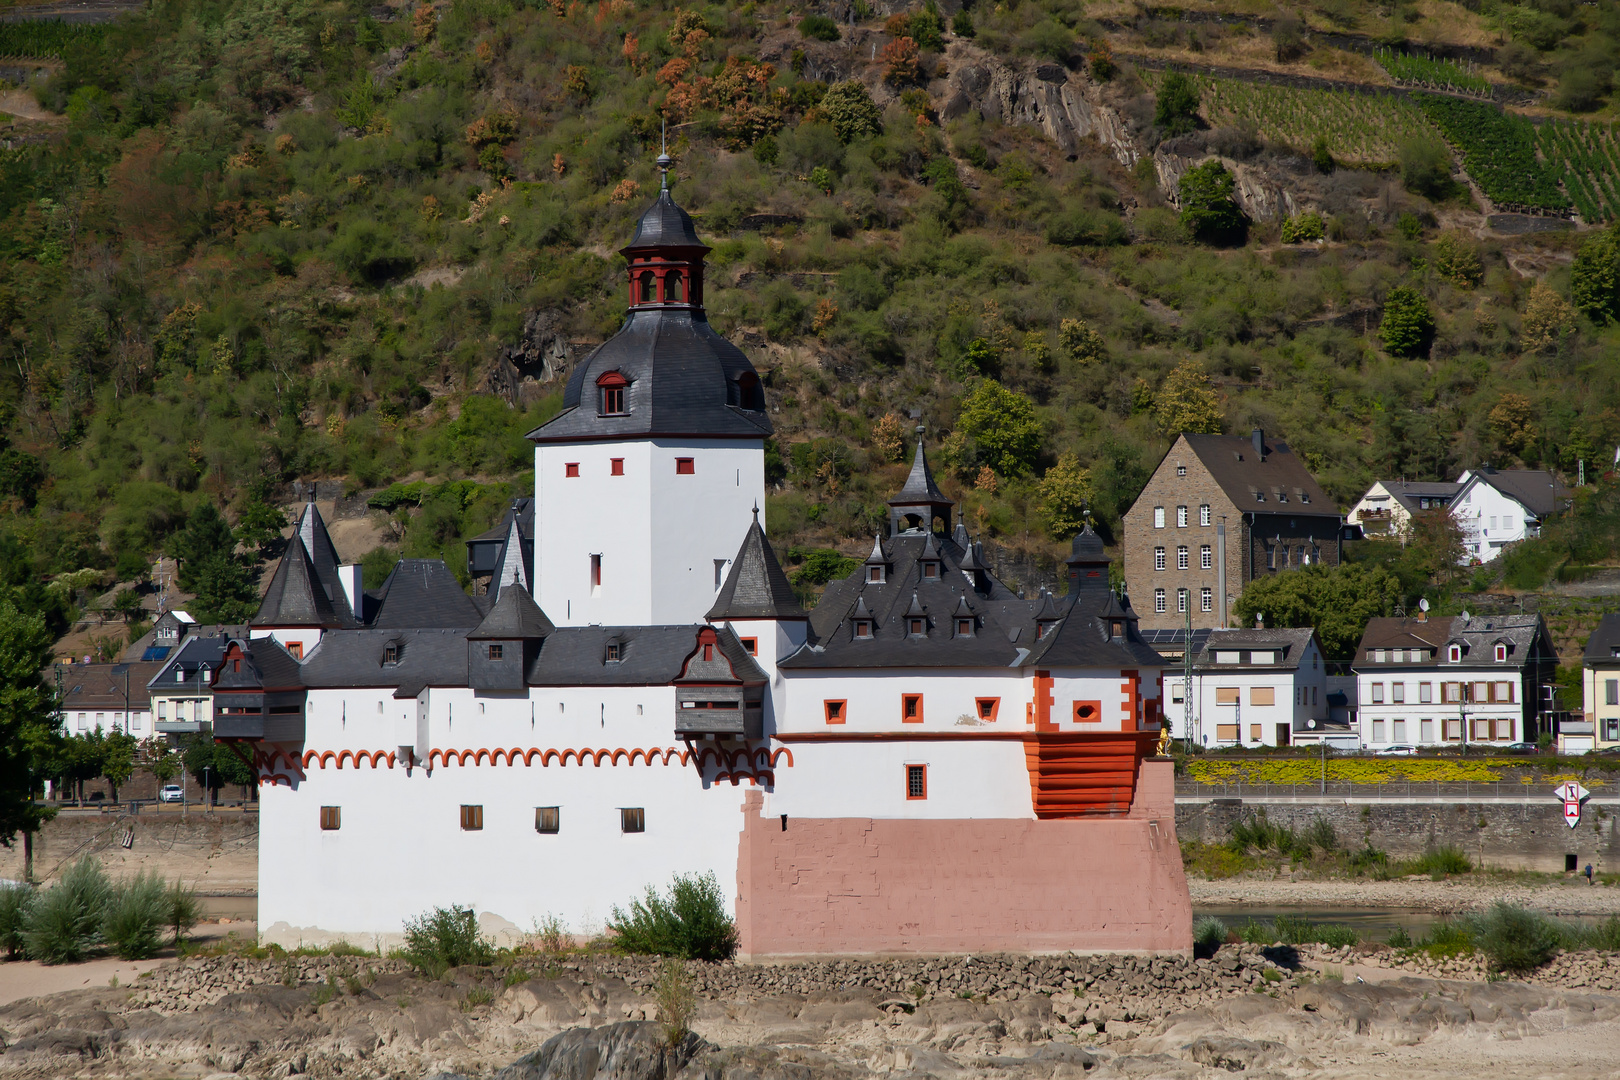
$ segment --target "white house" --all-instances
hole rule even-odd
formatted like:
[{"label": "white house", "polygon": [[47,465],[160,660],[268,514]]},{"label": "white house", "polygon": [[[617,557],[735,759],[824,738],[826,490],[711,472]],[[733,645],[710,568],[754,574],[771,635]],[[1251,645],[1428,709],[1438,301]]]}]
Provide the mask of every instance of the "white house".
[{"label": "white house", "polygon": [[1324,722],[1329,716],[1325,662],[1311,628],[1212,630],[1194,660],[1191,710],[1184,691],[1185,673],[1172,668],[1166,672],[1167,715],[1177,736],[1191,735],[1202,746],[1289,746],[1302,733],[1315,733],[1311,721]]},{"label": "white house", "polygon": [[1403,480],[1380,480],[1373,484],[1346,516],[1347,524],[1359,527],[1364,536],[1406,540],[1409,536],[1413,514],[1447,508],[1461,489],[1461,483],[1433,482],[1411,482]]},{"label": "white house", "polygon": [[1454,618],[1372,618],[1358,646],[1353,668],[1357,677],[1359,729],[1363,747],[1375,750],[1392,745],[1427,747],[1502,744],[1534,740],[1538,733],[1537,717],[1544,705],[1542,688],[1550,682],[1558,661],[1540,615],[1471,616],[1466,613]]},{"label": "white house", "polygon": [[1459,479],[1460,487],[1451,504],[1451,511],[1462,530],[1467,562],[1488,562],[1496,558],[1507,544],[1539,535],[1541,525],[1547,516],[1567,508],[1571,492],[1552,473],[1540,470],[1497,470],[1485,465],[1476,471],[1465,471]]},{"label": "white house", "polygon": [[488,573],[488,592],[469,597],[441,561],[403,560],[375,594],[339,559],[312,504],[306,508],[247,638],[229,644],[212,679],[215,735],[252,759],[261,774],[260,925],[267,941],[394,940],[404,921],[435,905],[473,904],[487,929],[510,932],[554,914],[576,933],[598,932],[610,911],[679,874],[712,873],[735,908],[743,954],[1190,949],[1191,910],[1176,843],[1170,762],[1152,759],[1161,724],[1161,658],[1142,641],[1131,606],[1107,587],[1107,558],[1088,529],[1075,539],[1068,596],[1019,597],[993,576],[932,478],[922,446],[868,559],[807,613],[798,603],[757,517],[764,498],[763,442],[772,430],[760,381],[747,357],[709,327],[702,309],[704,247],[687,216],[663,189],[629,245],[630,314],[622,329],[573,370],[559,416],[537,430],[532,537],[515,507],[502,545],[473,553]]}]

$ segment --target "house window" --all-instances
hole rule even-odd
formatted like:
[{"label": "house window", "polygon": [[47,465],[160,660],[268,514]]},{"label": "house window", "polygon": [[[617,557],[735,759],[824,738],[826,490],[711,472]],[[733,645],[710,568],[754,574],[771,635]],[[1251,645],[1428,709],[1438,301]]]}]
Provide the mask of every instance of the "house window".
[{"label": "house window", "polygon": [[999,707],[999,698],[976,698],[976,708],[979,719],[989,722],[994,722],[997,718]]},{"label": "house window", "polygon": [[621,658],[621,650],[622,646],[621,642],[615,641],[608,641],[605,647],[605,662],[619,662]]},{"label": "house window", "polygon": [[625,390],[622,386],[602,386],[601,391],[602,396],[601,409],[603,415],[625,415]]},{"label": "house window", "polygon": [[1406,740],[1406,720],[1397,718],[1393,720],[1391,725],[1392,741],[1403,744]]},{"label": "house window", "polygon": [[1455,704],[1461,702],[1461,684],[1454,682],[1442,683],[1442,699],[1443,703]]},{"label": "house window", "polygon": [[1178,529],[1187,527],[1189,522],[1188,507],[1184,505],[1176,507],[1176,520]]},{"label": "house window", "polygon": [[1446,719],[1444,722],[1444,739],[1447,741],[1460,741],[1462,738],[1462,721],[1459,719]]},{"label": "house window", "polygon": [[757,656],[758,639],[754,637],[744,637],[739,639],[741,644],[747,653],[751,656]]},{"label": "house window", "polygon": [[1375,719],[1372,724],[1371,742],[1376,743],[1384,743],[1387,741],[1385,735],[1385,720]]},{"label": "house window", "polygon": [[1160,588],[1154,590],[1154,609],[1156,613],[1166,613],[1167,607],[1166,590]]},{"label": "house window", "polygon": [[923,723],[923,699],[921,694],[903,694],[902,699],[902,723]]},{"label": "house window", "polygon": [[872,622],[868,620],[856,620],[854,624],[854,637],[858,639],[869,639],[873,638]]},{"label": "house window", "polygon": [[1434,724],[1432,719],[1423,719],[1419,721],[1420,741],[1425,744],[1432,744],[1434,741]]},{"label": "house window", "polygon": [[1225,687],[1216,689],[1216,705],[1237,705],[1239,702],[1239,689],[1235,687]]},{"label": "house window", "polygon": [[824,700],[825,722],[830,725],[844,724],[846,719],[846,700]]},{"label": "house window", "polygon": [[1384,649],[1378,649],[1374,651],[1372,659],[1373,658],[1376,663],[1386,663],[1388,655]]},{"label": "house window", "polygon": [[[164,722],[167,718],[167,701],[159,701],[157,704],[157,718],[159,722]],[[1612,698],[1614,683],[1612,680],[1610,683],[1611,690],[1610,691]],[[1615,703],[1612,699],[1609,704]]]},{"label": "house window", "polygon": [[1200,609],[1204,612],[1208,612],[1212,611],[1213,603],[1213,596],[1212,589],[1208,587],[1203,587],[1200,591]]},{"label": "house window", "polygon": [[1501,703],[1513,703],[1513,683],[1504,681],[1493,683],[1493,701]]},{"label": "house window", "polygon": [[1154,508],[1153,512],[1154,528],[1159,528],[1161,529],[1165,527],[1165,510],[1163,506],[1159,506]]},{"label": "house window", "polygon": [[394,644],[385,645],[383,652],[383,663],[388,664],[392,664],[398,662],[398,646]]},{"label": "house window", "polygon": [[1275,705],[1275,687],[1252,687],[1251,692],[1251,706],[1270,706]]},{"label": "house window", "polygon": [[1212,549],[1210,545],[1202,545],[1200,549],[1200,565],[1202,570],[1209,570],[1213,568]]},{"label": "house window", "polygon": [[1406,699],[1405,696],[1405,686],[1404,682],[1393,682],[1391,685],[1391,701],[1395,704],[1404,704]]},{"label": "house window", "polygon": [[1460,646],[1456,645],[1452,645],[1448,647],[1448,660],[1452,663],[1460,663],[1462,650]]},{"label": "house window", "polygon": [[287,643],[287,650],[293,658],[300,660],[303,658],[303,646],[302,642],[295,641]]},{"label": "house window", "polygon": [[621,831],[626,834],[633,833],[643,833],[645,829],[645,808],[621,808]]},{"label": "house window", "polygon": [[1190,591],[1184,587],[1177,590],[1177,609],[1178,613],[1185,613],[1188,609]]},{"label": "house window", "polygon": [[610,475],[615,476],[624,476],[624,458],[610,458]]},{"label": "house window", "polygon": [[956,620],[956,633],[957,637],[964,638],[973,636],[973,620],[970,618],[960,618]]},{"label": "house window", "polygon": [[1210,526],[1212,519],[1212,510],[1210,504],[1201,504],[1199,510],[1199,522],[1201,526]]},{"label": "house window", "polygon": [[921,618],[912,618],[908,620],[909,624],[909,628],[908,632],[910,636],[917,637],[925,635],[925,619]]},{"label": "house window", "polygon": [[1492,721],[1489,719],[1475,719],[1472,738],[1477,741],[1490,741],[1492,729]]},{"label": "house window", "polygon": [[1431,683],[1427,682],[1422,682],[1418,684],[1419,694],[1419,703],[1424,704],[1431,704],[1433,701],[1433,687]]},{"label": "house window", "polygon": [[1190,564],[1189,548],[1184,545],[1177,547],[1177,564],[1178,570],[1185,570],[1189,568]]},{"label": "house window", "polygon": [[1371,693],[1371,702],[1375,704],[1382,704],[1384,701],[1384,684],[1380,682],[1371,683],[1370,689]]},{"label": "house window", "polygon": [[695,473],[695,459],[684,457],[675,458],[676,462],[676,473],[679,475],[691,475]]},{"label": "house window", "polygon": [[867,567],[867,572],[866,581],[869,583],[875,583],[882,584],[885,580],[885,567],[881,565],[872,565]]},{"label": "house window", "polygon": [[338,831],[341,826],[341,808],[337,806],[321,806],[320,811],[320,829],[324,831]]},{"label": "house window", "polygon": [[590,583],[593,593],[602,586],[602,554],[590,554]]},{"label": "house window", "polygon": [[930,561],[922,564],[922,576],[926,579],[937,579],[939,575],[938,572],[939,567],[937,563]]},{"label": "house window", "polygon": [[580,466],[578,462],[565,463],[565,477],[570,478],[576,478],[580,476]]},{"label": "house window", "polygon": [[492,661],[500,661],[503,657],[503,646],[500,644],[489,644],[487,651],[488,659]]},{"label": "house window", "polygon": [[1266,556],[1267,568],[1274,571],[1277,567],[1275,546],[1270,544],[1266,544]]},{"label": "house window", "polygon": [[1620,719],[1605,719],[1603,722],[1603,737],[1605,741],[1620,741]]},{"label": "house window", "polygon": [[1266,501],[1265,493],[1258,491],[1254,492],[1255,501],[1262,503]]},{"label": "house window", "polygon": [[535,828],[538,833],[545,834],[557,834],[560,830],[560,807],[556,806],[536,808]]},{"label": "house window", "polygon": [[1489,688],[1487,683],[1483,682],[1476,682],[1472,684],[1471,695],[1472,702],[1478,703],[1487,702],[1489,699]]},{"label": "house window", "polygon": [[925,800],[927,796],[927,765],[906,765],[906,799],[911,800]]},{"label": "house window", "polygon": [[1154,548],[1154,567],[1155,571],[1164,571],[1167,567],[1166,549],[1161,546]]},{"label": "house window", "polygon": [[1507,661],[1508,649],[1505,644],[1497,644],[1495,647],[1495,661],[1499,663]]},{"label": "house window", "polygon": [[483,805],[467,805],[460,806],[460,828],[465,831],[478,831],[483,829]]},{"label": "house window", "polygon": [[1183,463],[1176,466],[1176,475],[1179,477],[1186,477],[1186,467]]},{"label": "house window", "polygon": [[1605,681],[1605,703],[1608,705],[1620,705],[1620,680],[1614,679],[1610,679]]}]

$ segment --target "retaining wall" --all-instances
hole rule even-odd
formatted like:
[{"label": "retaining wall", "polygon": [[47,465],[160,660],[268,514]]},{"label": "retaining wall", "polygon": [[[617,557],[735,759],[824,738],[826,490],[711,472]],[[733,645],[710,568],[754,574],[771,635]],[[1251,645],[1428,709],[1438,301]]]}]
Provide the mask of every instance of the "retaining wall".
[{"label": "retaining wall", "polygon": [[[137,815],[65,812],[46,824],[34,840],[34,873],[37,881],[48,882],[65,866],[87,853],[97,856],[111,876],[119,879],[150,869],[171,880],[177,878],[208,895],[253,895],[258,888],[258,818],[256,813],[226,812],[206,814],[193,810],[183,819],[177,811],[158,813],[150,808]],[[21,880],[24,872],[23,839],[19,835],[10,848],[0,848],[0,879]],[[130,847],[122,846],[127,834]]]}]

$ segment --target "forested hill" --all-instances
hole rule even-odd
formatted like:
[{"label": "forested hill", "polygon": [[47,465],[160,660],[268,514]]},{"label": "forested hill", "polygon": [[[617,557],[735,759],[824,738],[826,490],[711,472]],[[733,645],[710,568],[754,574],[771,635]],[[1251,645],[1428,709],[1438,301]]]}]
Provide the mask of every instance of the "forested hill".
[{"label": "forested hill", "polygon": [[[655,189],[660,124],[669,123],[676,193],[710,244],[710,318],[765,371],[776,426],[768,523],[783,551],[846,546],[878,527],[916,417],[972,528],[1024,557],[1026,583],[1048,568],[1088,502],[1109,533],[1176,430],[1264,430],[1291,443],[1336,498],[1349,501],[1374,477],[1443,478],[1483,461],[1563,469],[1610,459],[1620,431],[1614,357],[1620,243],[1598,227],[1620,206],[1610,94],[1620,17],[1612,4],[1325,0],[1286,9],[1262,0],[1200,0],[1197,12],[1156,11],[1113,0],[983,0],[971,7],[853,3],[440,0],[371,5],[337,0],[154,0],[100,28],[0,22],[0,53],[47,60],[1,63],[12,121],[0,159],[0,387],[6,578],[14,582],[90,569],[127,581],[219,525],[186,519],[207,503],[266,550],[293,480],[341,481],[352,493],[418,480],[380,500],[396,520],[371,562],[442,553],[461,572],[460,539],[487,528],[531,481],[524,433],[559,408],[558,372],[622,320],[622,245]],[[208,614],[239,615],[252,591],[230,580],[211,585]]]}]

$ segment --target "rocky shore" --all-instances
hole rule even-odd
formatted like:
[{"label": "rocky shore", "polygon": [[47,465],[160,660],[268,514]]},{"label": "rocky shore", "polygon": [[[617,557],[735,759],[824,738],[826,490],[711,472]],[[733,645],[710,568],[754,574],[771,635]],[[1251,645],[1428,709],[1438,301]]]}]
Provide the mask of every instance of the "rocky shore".
[{"label": "rocky shore", "polygon": [[1211,958],[1024,956],[689,965],[699,1007],[691,1025],[698,1039],[678,1055],[658,1049],[653,959],[613,957],[534,957],[508,968],[461,968],[429,981],[397,962],[369,957],[209,958],[163,966],[134,984],[30,999],[0,1009],[0,1077],[404,1077],[502,1075],[508,1080],[591,1080],[614,1054],[654,1072],[610,1071],[618,1080],[810,1080],[814,1078],[1137,1075],[1205,1077],[1246,1070],[1256,1075],[1360,1075],[1367,1061],[1405,1054],[1411,1077],[1456,1075],[1480,1054],[1500,1063],[1514,1059],[1503,1040],[1538,1044],[1537,1074],[1559,1076],[1563,1043],[1544,1037],[1580,1026],[1583,1054],[1567,1076],[1620,1069],[1620,998],[1607,993],[1620,979],[1620,959],[1592,953],[1564,955],[1528,981],[1488,981],[1473,960],[1434,961],[1367,945],[1350,948],[1227,945]]},{"label": "rocky shore", "polygon": [[1481,910],[1501,901],[1554,915],[1620,915],[1620,886],[1588,886],[1583,879],[1576,882],[1528,883],[1485,876],[1459,876],[1439,881],[1422,878],[1407,878],[1385,881],[1367,879],[1339,880],[1239,877],[1217,880],[1189,877],[1189,888],[1194,907],[1238,905],[1268,908],[1295,906],[1358,908],[1406,908],[1444,914]]}]

